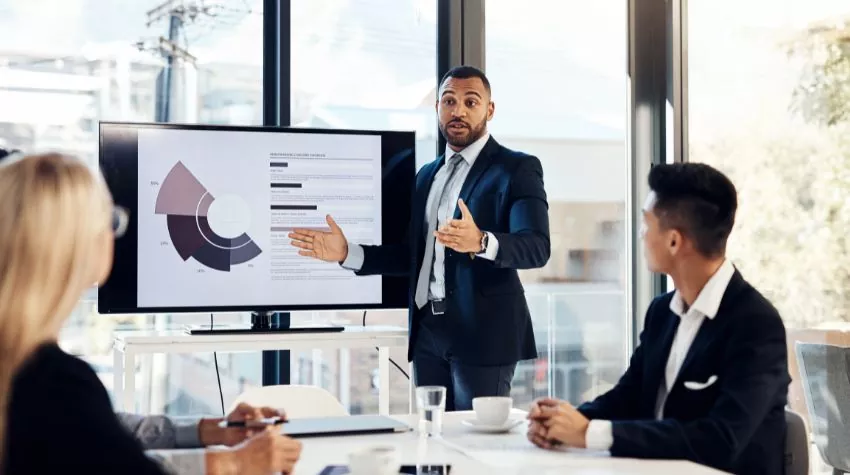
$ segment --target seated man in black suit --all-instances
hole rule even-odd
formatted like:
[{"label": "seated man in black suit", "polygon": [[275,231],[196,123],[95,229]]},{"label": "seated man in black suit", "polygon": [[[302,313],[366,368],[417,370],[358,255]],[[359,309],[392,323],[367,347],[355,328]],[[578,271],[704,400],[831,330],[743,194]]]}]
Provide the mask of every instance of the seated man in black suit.
[{"label": "seated man in black suit", "polygon": [[613,456],[667,459],[684,459],[740,474],[782,474],[785,428],[784,410],[790,379],[787,368],[785,329],[777,310],[747,282],[724,255],[727,239],[733,226],[737,204],[736,189],[727,177],[705,164],[690,163],[654,166],[649,175],[650,194],[645,205],[642,232],[647,263],[650,270],[670,275],[677,291],[655,298],[648,310],[639,344],[624,375],[611,391],[575,409],[566,401],[540,400],[531,407],[528,437],[534,444],[546,448],[561,445],[610,451]]}]

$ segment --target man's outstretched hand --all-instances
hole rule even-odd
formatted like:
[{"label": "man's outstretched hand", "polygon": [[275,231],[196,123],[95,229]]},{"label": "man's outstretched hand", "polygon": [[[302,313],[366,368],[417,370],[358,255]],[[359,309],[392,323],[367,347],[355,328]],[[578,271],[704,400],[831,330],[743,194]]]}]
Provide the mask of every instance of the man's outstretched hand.
[{"label": "man's outstretched hand", "polygon": [[299,255],[311,257],[325,261],[341,263],[348,257],[348,244],[342,230],[335,222],[329,214],[326,218],[330,231],[296,228],[288,236],[291,240],[291,244],[299,249]]},{"label": "man's outstretched hand", "polygon": [[461,219],[450,219],[447,224],[440,227],[434,234],[437,242],[457,252],[464,253],[478,253],[482,250],[481,247],[483,234],[476,224],[470,211],[462,199],[458,199],[458,205],[462,215]]}]

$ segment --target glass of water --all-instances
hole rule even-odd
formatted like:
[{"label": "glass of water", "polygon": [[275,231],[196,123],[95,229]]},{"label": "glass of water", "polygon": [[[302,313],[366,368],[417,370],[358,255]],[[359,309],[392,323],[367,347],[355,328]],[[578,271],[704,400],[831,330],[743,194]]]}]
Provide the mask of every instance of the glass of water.
[{"label": "glass of water", "polygon": [[440,436],[442,432],[442,424],[446,401],[446,387],[440,386],[424,386],[416,388],[416,395],[419,418],[419,431],[432,437]]}]

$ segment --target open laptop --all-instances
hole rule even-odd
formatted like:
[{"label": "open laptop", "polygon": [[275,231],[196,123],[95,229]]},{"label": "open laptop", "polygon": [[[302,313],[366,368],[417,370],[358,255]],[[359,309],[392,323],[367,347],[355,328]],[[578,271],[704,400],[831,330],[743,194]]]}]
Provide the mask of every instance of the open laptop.
[{"label": "open laptop", "polygon": [[407,432],[413,430],[410,426],[387,416],[373,415],[356,415],[350,416],[311,418],[301,418],[288,421],[283,424],[282,431],[287,435],[294,438],[341,436],[348,435]]}]

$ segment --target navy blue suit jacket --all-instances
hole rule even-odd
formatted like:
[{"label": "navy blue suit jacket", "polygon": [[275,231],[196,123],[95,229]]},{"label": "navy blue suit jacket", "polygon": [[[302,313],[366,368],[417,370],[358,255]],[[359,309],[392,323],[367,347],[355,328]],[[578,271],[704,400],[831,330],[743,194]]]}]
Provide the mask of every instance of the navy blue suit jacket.
[{"label": "navy blue suit jacket", "polygon": [[[548,209],[541,162],[535,157],[503,147],[491,137],[476,159],[461,189],[460,196],[468,206],[477,225],[481,230],[492,232],[500,244],[494,261],[446,249],[445,262],[445,279],[447,307],[446,320],[451,340],[448,345],[454,358],[467,364],[487,366],[515,363],[520,360],[536,358],[537,354],[529,311],[517,270],[543,267],[550,257]],[[412,352],[418,331],[419,312],[413,300],[417,279],[424,255],[425,237],[434,230],[425,229],[426,201],[435,175],[446,160],[443,156],[421,168],[416,178],[407,242],[378,246],[364,246],[364,261],[358,275],[407,275],[410,283],[409,308],[410,340],[408,358],[412,360]],[[460,219],[460,211],[456,207],[455,218]]]},{"label": "navy blue suit jacket", "polygon": [[[715,318],[705,320],[698,332],[666,401],[663,421],[654,420],[656,400],[680,318],[669,309],[672,293],[659,297],[650,305],[639,345],[632,357],[629,368],[612,390],[577,409],[589,419],[611,420],[613,437],[612,456],[666,459],[686,459],[729,472],[751,475],[762,474],[780,475],[784,472],[785,408],[790,377],[788,373],[785,327],[776,309],[736,271],[726,290]],[[687,389],[683,383],[687,381],[706,383],[713,374],[718,377],[715,383],[702,390]]]}]

